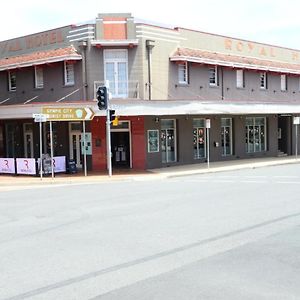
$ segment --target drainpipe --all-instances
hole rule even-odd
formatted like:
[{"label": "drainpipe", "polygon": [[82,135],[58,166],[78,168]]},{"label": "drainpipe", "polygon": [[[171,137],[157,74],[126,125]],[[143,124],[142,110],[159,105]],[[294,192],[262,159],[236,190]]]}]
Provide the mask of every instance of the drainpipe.
[{"label": "drainpipe", "polygon": [[152,49],[153,49],[155,45],[155,41],[151,40],[146,40],[147,57],[148,59],[148,90],[149,94],[148,96],[148,100],[151,100],[152,98],[152,77],[151,73],[152,63]]},{"label": "drainpipe", "polygon": [[223,67],[219,67],[221,68],[221,99],[224,100],[224,84],[223,71]]},{"label": "drainpipe", "polygon": [[82,75],[83,93],[83,100],[86,101],[87,99],[87,86],[88,88],[87,80],[86,63],[86,54],[87,42],[85,41],[80,45],[82,49]]}]

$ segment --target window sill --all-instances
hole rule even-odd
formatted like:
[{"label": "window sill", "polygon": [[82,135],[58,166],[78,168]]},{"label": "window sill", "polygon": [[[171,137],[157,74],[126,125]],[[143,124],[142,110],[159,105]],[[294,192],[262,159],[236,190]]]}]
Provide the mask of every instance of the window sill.
[{"label": "window sill", "polygon": [[75,86],[75,83],[67,83],[69,84],[64,84],[64,87],[70,87]]},{"label": "window sill", "polygon": [[176,84],[175,85],[176,89],[178,87],[186,87],[190,85],[187,83],[178,83]]},{"label": "window sill", "polygon": [[219,85],[209,84],[209,87],[212,88],[219,88]]}]

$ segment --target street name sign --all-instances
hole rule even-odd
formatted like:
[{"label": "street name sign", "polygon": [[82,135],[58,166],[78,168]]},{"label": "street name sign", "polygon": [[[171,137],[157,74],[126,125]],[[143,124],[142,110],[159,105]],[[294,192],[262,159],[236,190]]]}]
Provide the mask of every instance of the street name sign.
[{"label": "street name sign", "polygon": [[45,114],[33,114],[34,122],[45,122],[47,121],[47,117],[49,117]]},{"label": "street name sign", "polygon": [[47,121],[77,121],[92,120],[94,116],[94,112],[91,108],[85,107],[77,107],[73,108],[67,107],[43,107],[42,109],[42,113],[47,115]]}]

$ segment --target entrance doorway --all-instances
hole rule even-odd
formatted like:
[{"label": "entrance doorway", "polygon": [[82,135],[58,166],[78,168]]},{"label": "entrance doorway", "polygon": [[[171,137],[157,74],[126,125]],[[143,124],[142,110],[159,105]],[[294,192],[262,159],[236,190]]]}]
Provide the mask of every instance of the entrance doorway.
[{"label": "entrance doorway", "polygon": [[33,127],[32,123],[25,123],[23,124],[24,142],[24,157],[27,158],[32,158],[34,157],[33,148]]},{"label": "entrance doorway", "polygon": [[121,120],[117,126],[111,126],[111,142],[112,162],[112,166],[116,168],[132,168],[131,146],[130,123],[130,121],[125,121]]},{"label": "entrance doorway", "polygon": [[112,132],[111,137],[112,162],[113,167],[118,168],[129,168],[130,166],[130,145],[129,132]]},{"label": "entrance doorway", "polygon": [[82,134],[81,127],[81,123],[79,122],[72,122],[70,123],[69,124],[69,142],[70,156],[70,160],[74,160],[77,168],[82,168],[82,161],[81,142],[81,132]]},{"label": "entrance doorway", "polygon": [[292,149],[292,142],[291,137],[292,139],[291,132],[291,124],[292,120],[291,116],[279,116],[278,119],[278,155],[291,155]]}]

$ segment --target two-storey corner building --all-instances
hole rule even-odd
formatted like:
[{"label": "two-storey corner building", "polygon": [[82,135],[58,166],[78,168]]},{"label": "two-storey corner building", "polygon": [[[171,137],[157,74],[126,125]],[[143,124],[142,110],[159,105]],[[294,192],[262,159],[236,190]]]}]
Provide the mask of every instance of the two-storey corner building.
[{"label": "two-storey corner building", "polygon": [[[93,170],[106,170],[106,139],[105,112],[98,109],[95,97],[98,86],[109,83],[110,108],[115,110],[120,119],[119,126],[111,126],[112,163],[114,168],[123,167],[138,169],[154,168],[178,164],[204,163],[209,155],[211,161],[294,154],[295,148],[295,128],[292,117],[300,114],[300,51],[273,46],[180,28],[159,26],[134,19],[130,14],[99,14],[95,21],[85,24],[68,26],[6,41],[0,42],[0,157],[13,158],[39,158],[40,152],[39,124],[34,122],[32,115],[47,111],[54,115],[63,112],[65,116],[52,119],[54,156],[64,156],[75,161],[78,168],[84,164],[81,145],[83,129],[89,134],[87,167]],[[42,140],[43,153],[50,153],[50,135],[49,122],[45,122],[42,129]],[[70,112],[91,108],[95,114],[94,118],[84,118],[81,112],[74,117]]]}]

